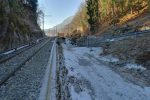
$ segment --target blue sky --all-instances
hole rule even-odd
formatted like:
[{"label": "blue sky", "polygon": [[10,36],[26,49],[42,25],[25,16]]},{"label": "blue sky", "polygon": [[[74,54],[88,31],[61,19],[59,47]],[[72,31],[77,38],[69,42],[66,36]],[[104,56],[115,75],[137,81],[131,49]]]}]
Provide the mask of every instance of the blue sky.
[{"label": "blue sky", "polygon": [[62,21],[68,17],[73,15],[77,12],[78,8],[83,0],[38,0],[39,2],[39,8],[43,10],[45,14],[45,15],[49,15],[45,17],[45,29],[51,28],[52,27],[56,25],[61,23]]}]

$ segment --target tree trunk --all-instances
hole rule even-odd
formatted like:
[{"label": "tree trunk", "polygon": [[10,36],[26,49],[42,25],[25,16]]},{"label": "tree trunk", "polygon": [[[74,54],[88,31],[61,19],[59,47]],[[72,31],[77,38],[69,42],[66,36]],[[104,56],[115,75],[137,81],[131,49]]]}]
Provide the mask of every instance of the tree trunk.
[{"label": "tree trunk", "polygon": [[133,10],[131,6],[130,9],[130,13],[133,14]]}]

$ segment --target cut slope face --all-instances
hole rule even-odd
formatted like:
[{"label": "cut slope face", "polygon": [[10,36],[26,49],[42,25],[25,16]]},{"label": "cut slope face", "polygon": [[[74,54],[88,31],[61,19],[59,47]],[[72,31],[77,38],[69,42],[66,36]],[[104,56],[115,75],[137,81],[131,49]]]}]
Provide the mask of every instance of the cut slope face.
[{"label": "cut slope face", "polygon": [[2,50],[12,48],[30,41],[43,36],[43,34],[38,24],[37,23],[37,16],[36,12],[31,9],[31,8],[27,6],[23,3],[22,4],[22,0],[0,0],[0,13],[1,11],[0,18],[0,50]]}]

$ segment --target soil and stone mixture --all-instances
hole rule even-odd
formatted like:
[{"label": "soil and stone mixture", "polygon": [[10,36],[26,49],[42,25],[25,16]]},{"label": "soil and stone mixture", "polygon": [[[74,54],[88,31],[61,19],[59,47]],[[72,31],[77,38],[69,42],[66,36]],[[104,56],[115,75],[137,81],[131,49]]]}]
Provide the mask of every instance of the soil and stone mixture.
[{"label": "soil and stone mixture", "polygon": [[104,50],[103,54],[107,55],[110,54],[111,54],[118,57],[120,60],[125,61],[133,61],[139,64],[141,64],[149,70],[150,70],[150,41],[149,43],[150,37],[150,33],[149,33],[139,36],[130,37],[126,39],[119,41],[110,42],[108,45],[108,43],[103,46]]},{"label": "soil and stone mixture", "polygon": [[[112,69],[118,73],[120,73],[121,76],[136,84],[143,86],[143,85],[150,86],[150,41],[149,43],[150,37],[150,32],[147,32],[147,33],[131,35],[129,37],[128,35],[122,36],[112,37],[114,36],[108,36],[108,39],[105,35],[105,37],[96,37],[92,36],[87,38],[88,37],[81,37],[81,38],[77,40],[77,45],[79,46],[98,47],[102,47],[103,49],[103,53],[99,56],[104,56],[111,55],[114,57],[120,58],[118,62],[104,62],[110,64]],[[146,68],[146,70],[134,69],[135,68],[131,69],[124,68],[125,65],[129,63],[134,63],[138,65],[141,65]]]}]

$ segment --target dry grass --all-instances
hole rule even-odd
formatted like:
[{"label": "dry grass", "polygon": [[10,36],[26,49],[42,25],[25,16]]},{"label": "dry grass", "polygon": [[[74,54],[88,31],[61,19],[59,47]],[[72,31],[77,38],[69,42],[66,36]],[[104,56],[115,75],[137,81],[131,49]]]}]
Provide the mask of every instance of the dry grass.
[{"label": "dry grass", "polygon": [[134,12],[133,14],[126,14],[128,15],[121,17],[123,18],[118,19],[121,21],[117,24],[120,25],[126,24],[126,23],[131,21],[141,16],[146,12],[147,12],[148,8],[148,6],[146,6],[138,12]]},{"label": "dry grass", "polygon": [[138,12],[134,12],[133,14],[127,14],[124,16],[120,18],[119,17],[119,22],[114,26],[115,25],[110,25],[111,20],[110,22],[109,20],[104,22],[103,23],[99,28],[99,32],[95,35],[102,35],[106,33],[111,33],[109,34],[114,33],[115,33],[116,29],[123,27],[127,25],[129,25],[133,27],[134,28],[140,28],[144,26],[148,26],[146,25],[150,26],[150,19],[149,21],[150,17],[150,13],[148,11],[148,6],[146,6]]}]

